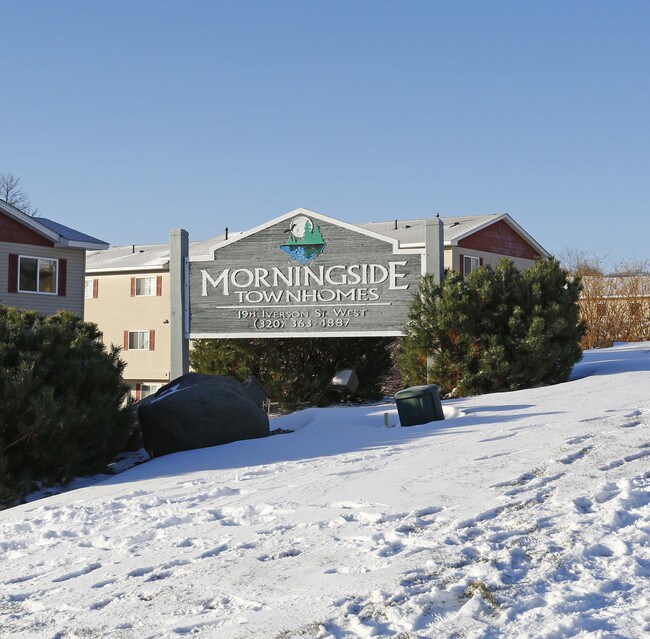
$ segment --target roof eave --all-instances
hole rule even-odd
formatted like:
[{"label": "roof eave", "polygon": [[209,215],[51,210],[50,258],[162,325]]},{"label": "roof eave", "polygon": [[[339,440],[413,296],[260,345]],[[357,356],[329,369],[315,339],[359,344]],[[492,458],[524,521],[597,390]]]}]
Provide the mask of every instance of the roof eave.
[{"label": "roof eave", "polygon": [[107,250],[111,247],[109,243],[101,242],[86,242],[82,241],[69,240],[64,245],[70,248],[76,248],[88,250]]},{"label": "roof eave", "polygon": [[136,266],[126,267],[86,267],[86,273],[89,274],[121,273],[136,272],[140,273],[143,272],[150,272],[167,271],[169,262],[157,265]]}]

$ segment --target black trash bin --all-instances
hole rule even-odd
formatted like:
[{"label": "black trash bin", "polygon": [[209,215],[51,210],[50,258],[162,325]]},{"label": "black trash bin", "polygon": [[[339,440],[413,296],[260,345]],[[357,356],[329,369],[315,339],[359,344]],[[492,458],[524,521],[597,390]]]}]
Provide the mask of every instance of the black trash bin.
[{"label": "black trash bin", "polygon": [[444,414],[441,403],[439,392],[439,388],[435,385],[425,385],[408,388],[400,391],[395,394],[395,399],[401,426],[410,426],[427,423],[433,421],[444,420]]}]

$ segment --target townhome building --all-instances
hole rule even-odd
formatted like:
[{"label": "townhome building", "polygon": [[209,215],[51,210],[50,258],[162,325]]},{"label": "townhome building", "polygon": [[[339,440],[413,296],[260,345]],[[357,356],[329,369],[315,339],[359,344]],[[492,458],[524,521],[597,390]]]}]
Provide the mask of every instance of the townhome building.
[{"label": "townhome building", "polygon": [[0,199],[0,302],[6,306],[35,311],[43,315],[51,315],[60,310],[67,310],[83,317],[84,309],[84,288],[87,250],[97,254],[109,248],[108,243],[46,218],[30,216]]},{"label": "townhome building", "polygon": [[[156,392],[163,385],[169,381],[170,371],[170,348],[169,244],[154,244],[113,247],[106,251],[89,252],[87,261],[85,287],[85,317],[99,326],[104,344],[116,344],[122,348],[121,358],[126,362],[125,381],[130,385],[133,399],[138,400]],[[202,256],[208,252],[210,246],[215,245],[224,239],[226,235],[220,235],[203,242],[191,242],[190,256]]]},{"label": "townhome building", "polygon": [[[549,257],[551,255],[507,213],[470,216],[449,217],[443,218],[444,230],[444,268],[465,275],[484,264],[494,266],[503,257],[510,259],[520,269],[532,266],[537,259]],[[358,224],[360,227],[399,240],[401,248],[415,248],[424,250],[425,224],[427,219],[411,219]]]},{"label": "townhome building", "polygon": [[[125,379],[131,385],[133,399],[139,400],[156,391],[170,379],[170,248],[168,244],[122,246],[89,253],[86,269],[85,308],[86,319],[97,323],[106,344],[113,343],[122,347],[122,358],[126,361]],[[533,265],[537,259],[550,256],[508,213],[444,218],[444,267],[465,275],[484,264],[495,265],[502,256],[511,259],[519,269]],[[361,233],[397,242],[401,249],[424,254],[426,218],[345,225],[347,229],[357,229]],[[210,259],[219,246],[230,245],[250,235],[250,232],[225,233],[200,242],[189,242],[189,262]],[[305,209],[298,209],[283,216],[302,220],[320,215]],[[259,267],[255,255],[250,255],[250,267]],[[259,228],[273,225],[273,220]]]}]

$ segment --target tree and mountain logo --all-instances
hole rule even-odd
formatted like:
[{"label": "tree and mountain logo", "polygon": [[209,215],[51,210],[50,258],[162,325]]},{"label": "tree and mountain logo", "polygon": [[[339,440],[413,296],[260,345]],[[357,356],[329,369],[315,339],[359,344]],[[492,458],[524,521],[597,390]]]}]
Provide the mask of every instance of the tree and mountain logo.
[{"label": "tree and mountain logo", "polygon": [[286,242],[278,247],[283,251],[292,259],[304,265],[308,263],[320,255],[323,251],[326,245],[325,241],[318,226],[309,218],[301,214],[292,220],[289,227],[285,232],[289,234]]}]

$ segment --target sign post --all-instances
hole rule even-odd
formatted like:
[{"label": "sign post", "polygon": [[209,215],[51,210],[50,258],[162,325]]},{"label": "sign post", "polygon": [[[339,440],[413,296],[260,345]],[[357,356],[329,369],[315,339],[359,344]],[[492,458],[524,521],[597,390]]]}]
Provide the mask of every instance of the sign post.
[{"label": "sign post", "polygon": [[[432,275],[435,284],[440,285],[444,276],[444,227],[443,222],[437,214],[435,218],[426,219],[425,232],[425,265],[426,273]],[[427,382],[431,384],[431,370],[433,366],[435,357],[429,354],[426,361],[427,369]]]},{"label": "sign post", "polygon": [[170,325],[171,357],[170,380],[174,379],[189,372],[189,319],[188,314],[189,294],[189,283],[187,275],[189,267],[189,239],[188,232],[183,229],[175,229],[170,232],[170,259],[169,263],[170,279]]},{"label": "sign post", "polygon": [[437,214],[436,217],[427,219],[425,225],[425,270],[427,274],[433,275],[434,282],[439,285],[444,277],[444,228],[442,219]]}]

